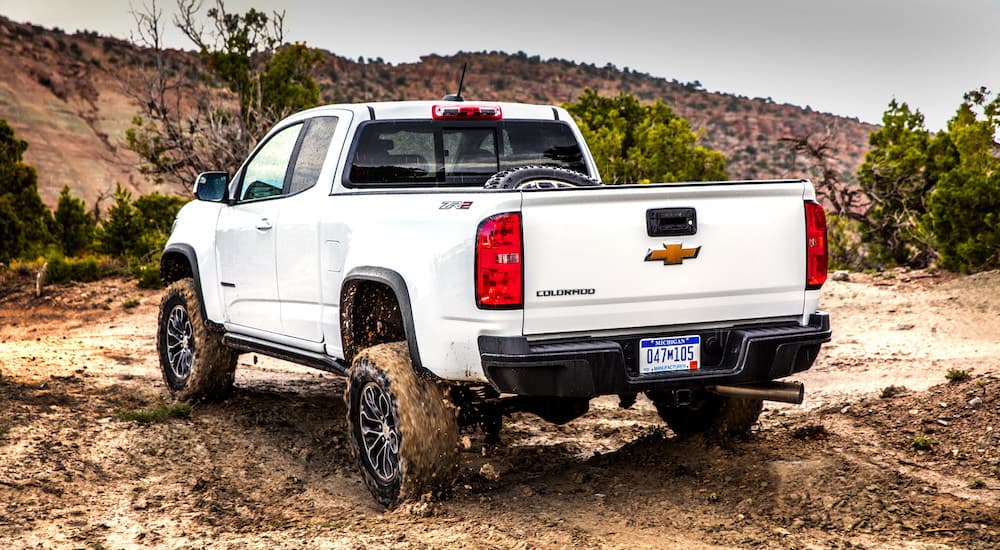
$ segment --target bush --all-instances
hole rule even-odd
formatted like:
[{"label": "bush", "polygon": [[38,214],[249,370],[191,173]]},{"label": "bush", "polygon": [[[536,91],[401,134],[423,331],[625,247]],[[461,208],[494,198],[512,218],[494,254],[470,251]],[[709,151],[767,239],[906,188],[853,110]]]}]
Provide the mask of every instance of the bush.
[{"label": "bush", "polygon": [[97,230],[98,249],[102,252],[115,256],[123,257],[136,255],[137,239],[142,235],[141,220],[131,200],[131,193],[118,184],[114,193],[115,203],[109,210],[108,217]]},{"label": "bush", "polygon": [[60,284],[73,281],[78,282],[91,282],[120,272],[111,260],[102,260],[92,256],[80,258],[67,258],[59,254],[51,254],[46,258],[47,264],[44,284]]},{"label": "bush", "polygon": [[[145,263],[157,260],[157,255],[165,245],[175,217],[187,199],[155,193],[143,196],[132,202],[131,193],[118,185],[115,192],[115,203],[109,211],[108,217],[97,230],[98,247],[101,251],[114,256],[127,258]],[[136,267],[130,270],[136,275]]]},{"label": "bush", "polygon": [[883,127],[870,135],[871,148],[858,172],[859,185],[873,201],[867,229],[861,234],[871,256],[882,254],[894,263],[922,267],[935,260],[944,269],[968,272],[1000,267],[1000,161],[996,154],[995,136],[1000,129],[1000,94],[992,98],[986,87],[966,93],[963,102],[945,130],[932,135],[925,127],[923,114],[893,100],[883,117]]},{"label": "bush", "polygon": [[699,144],[701,134],[660,100],[644,106],[636,96],[624,92],[614,97],[600,96],[595,90],[586,89],[577,101],[563,105],[575,119],[596,161],[604,182],[612,184],[621,183],[698,181],[722,180],[726,178],[726,159],[722,153],[707,149]]},{"label": "bush", "polygon": [[834,213],[827,213],[827,219],[829,266],[831,270],[843,270],[860,271],[864,269],[877,267],[878,259],[875,255],[869,253],[869,247],[862,242],[860,223],[845,216],[839,216]]},{"label": "bush", "polygon": [[163,195],[158,192],[138,197],[134,202],[135,209],[145,232],[155,232],[165,235],[169,234],[176,216],[181,207],[191,199],[170,195]]},{"label": "bush", "polygon": [[62,249],[63,254],[70,256],[78,255],[89,249],[92,244],[95,224],[92,216],[87,212],[83,201],[70,195],[70,189],[67,184],[61,191],[54,217],[53,232]]},{"label": "bush", "polygon": [[15,257],[24,250],[26,243],[24,236],[24,232],[23,223],[18,219],[17,210],[10,196],[0,195],[0,262],[8,261]]},{"label": "bush", "polygon": [[160,274],[158,262],[153,262],[145,264],[136,264],[131,270],[132,275],[137,279],[139,288],[148,289],[154,289],[163,288],[163,283]]},{"label": "bush", "polygon": [[30,254],[40,253],[52,240],[49,228],[52,222],[51,213],[39,196],[37,186],[37,173],[33,167],[23,162],[23,156],[28,147],[27,142],[16,137],[13,131],[4,119],[0,119],[0,263]]},{"label": "bush", "polygon": [[95,259],[91,257],[79,259],[67,259],[60,255],[48,258],[48,266],[45,275],[45,284],[56,284],[65,283],[70,281],[89,282],[99,279],[99,267]]},{"label": "bush", "polygon": [[45,262],[44,257],[31,260],[17,259],[10,262],[9,270],[15,274],[18,278],[25,278],[33,275],[37,273]]},{"label": "bush", "polygon": [[924,435],[917,435],[912,439],[911,444],[914,449],[921,450],[930,450],[937,443],[930,436]]},{"label": "bush", "polygon": [[970,375],[967,370],[953,369],[949,369],[945,376],[949,382],[954,383],[960,382],[968,379]]},{"label": "bush", "polygon": [[882,117],[883,126],[869,135],[870,148],[857,172],[858,185],[873,202],[862,237],[880,263],[926,267],[933,256],[920,223],[926,210],[925,200],[940,172],[932,146],[934,139],[925,126],[923,113],[893,99]]},{"label": "bush", "polygon": [[940,180],[929,200],[929,220],[934,232],[941,268],[965,272],[1000,268],[1000,172],[978,174],[963,170],[956,170]]}]

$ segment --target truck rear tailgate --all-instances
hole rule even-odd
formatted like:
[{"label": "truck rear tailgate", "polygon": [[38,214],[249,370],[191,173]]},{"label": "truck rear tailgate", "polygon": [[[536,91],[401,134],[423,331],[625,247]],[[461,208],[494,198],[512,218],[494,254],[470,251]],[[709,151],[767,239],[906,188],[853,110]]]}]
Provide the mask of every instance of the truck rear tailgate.
[{"label": "truck rear tailgate", "polygon": [[[805,294],[805,228],[803,199],[808,183],[801,181],[660,185],[523,192],[522,208],[524,259],[524,335],[559,335],[576,332],[713,323],[725,324],[753,319],[801,316]],[[695,227],[692,235],[679,235],[673,228],[651,228],[662,236],[649,236],[648,210],[663,219],[686,216],[693,208]]]}]

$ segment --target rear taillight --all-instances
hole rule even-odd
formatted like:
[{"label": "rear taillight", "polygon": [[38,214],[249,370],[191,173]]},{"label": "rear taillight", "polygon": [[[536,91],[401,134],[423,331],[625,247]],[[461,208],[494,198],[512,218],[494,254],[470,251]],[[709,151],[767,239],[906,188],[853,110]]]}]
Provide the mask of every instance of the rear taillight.
[{"label": "rear taillight", "polygon": [[432,108],[432,115],[433,119],[450,119],[473,120],[498,120],[502,119],[502,112],[499,105],[455,104],[449,105],[434,105]]},{"label": "rear taillight", "polygon": [[828,263],[827,236],[825,211],[819,203],[812,201],[806,201],[805,206],[806,234],[806,289],[819,289],[824,283],[827,277]]},{"label": "rear taillight", "polygon": [[476,300],[478,307],[488,309],[512,309],[521,307],[523,302],[522,238],[520,213],[506,213],[490,217],[481,222],[478,228],[476,238],[475,275]]}]

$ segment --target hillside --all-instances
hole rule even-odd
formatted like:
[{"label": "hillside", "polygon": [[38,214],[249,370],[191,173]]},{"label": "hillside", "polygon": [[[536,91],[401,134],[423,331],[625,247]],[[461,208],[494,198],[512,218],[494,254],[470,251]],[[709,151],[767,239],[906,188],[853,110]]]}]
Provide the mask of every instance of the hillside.
[{"label": "hillside", "polygon": [[660,98],[704,133],[703,144],[726,153],[730,178],[738,179],[773,178],[804,175],[794,162],[789,146],[779,140],[785,137],[801,137],[830,130],[833,136],[832,143],[839,151],[837,169],[850,181],[868,149],[868,136],[877,126],[788,104],[704,91],[698,83],[682,83],[610,66],[600,67],[556,59],[544,60],[521,53],[480,52],[445,56],[431,55],[422,57],[420,63],[393,65],[370,60],[363,64],[331,55],[319,72],[326,93],[324,99],[331,101],[359,101],[410,98],[437,98],[454,89],[462,63],[468,61],[469,67],[463,94],[468,98],[550,103],[560,103],[575,100],[587,86],[607,95],[628,92],[647,102]]},{"label": "hillside", "polygon": [[[323,62],[316,72],[326,102],[353,102],[404,99],[435,99],[454,89],[462,62],[470,63],[463,95],[471,99],[558,103],[573,100],[588,86],[607,94],[629,91],[645,101],[662,99],[703,133],[703,144],[726,153],[730,177],[742,179],[807,176],[782,139],[830,131],[838,151],[837,168],[848,181],[863,158],[873,125],[792,105],[704,91],[699,83],[681,83],[611,66],[600,67],[555,59],[545,60],[520,52],[513,54],[490,52],[424,56],[419,63],[389,64],[378,59],[350,60],[325,51]],[[61,31],[0,19],[0,104],[0,114],[30,146],[25,159],[39,170],[39,191],[46,204],[54,205],[63,184],[69,184],[89,205],[108,195],[118,181],[138,195],[156,190],[180,191],[180,185],[157,187],[136,170],[137,157],[124,147],[123,136],[137,110],[120,76],[132,70],[149,70],[146,52],[125,41],[88,32],[69,35]],[[172,54],[198,64],[194,53],[176,51]]]}]

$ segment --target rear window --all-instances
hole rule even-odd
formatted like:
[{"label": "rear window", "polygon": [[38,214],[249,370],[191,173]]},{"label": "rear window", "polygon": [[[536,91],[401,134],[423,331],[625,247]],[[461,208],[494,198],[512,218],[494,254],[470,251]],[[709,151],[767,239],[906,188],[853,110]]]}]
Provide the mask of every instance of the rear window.
[{"label": "rear window", "polygon": [[526,165],[556,166],[588,174],[581,150],[569,125],[556,121],[480,121],[450,122],[426,121],[379,121],[363,123],[357,139],[347,180],[347,184],[359,186],[377,186],[407,184],[415,186],[480,186],[493,174],[499,171]]}]

